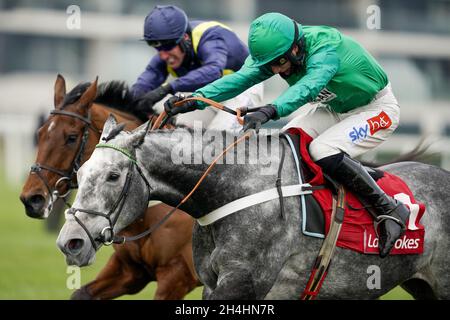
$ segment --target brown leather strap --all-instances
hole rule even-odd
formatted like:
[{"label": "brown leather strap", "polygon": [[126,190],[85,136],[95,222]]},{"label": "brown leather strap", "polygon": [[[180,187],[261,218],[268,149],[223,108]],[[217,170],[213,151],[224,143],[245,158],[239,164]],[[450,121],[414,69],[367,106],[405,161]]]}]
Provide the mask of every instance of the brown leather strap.
[{"label": "brown leather strap", "polygon": [[198,96],[194,96],[196,97],[190,97],[176,103],[175,102],[175,106],[178,106],[182,104],[187,101],[200,101],[205,103],[220,110],[230,113],[236,116],[239,123],[242,125],[244,124],[244,120],[241,116],[241,112],[240,108],[237,108],[236,111],[233,110],[227,107],[226,106],[215,101],[204,97]]},{"label": "brown leather strap", "polygon": [[339,236],[343,221],[345,209],[345,197],[346,193],[343,186],[339,184],[338,189],[337,201],[333,197],[333,209],[331,219],[331,223],[329,231],[323,243],[315,262],[308,282],[300,298],[302,300],[312,300],[316,298],[327,275]]},{"label": "brown leather strap", "polygon": [[188,195],[186,195],[177,207],[182,204],[186,202],[197,189],[203,181],[213,168],[218,160],[223,156],[232,148],[242,141],[250,137],[253,132],[254,131],[249,131],[238,139],[233,143],[228,146],[225,150],[223,150],[221,154],[217,156],[209,166],[202,176],[198,181],[194,187],[190,192]]},{"label": "brown leather strap", "polygon": [[[203,174],[189,193],[179,202],[177,206],[172,208],[156,225],[152,226],[148,229],[141,233],[135,236],[131,237],[122,237],[116,242],[122,244],[126,242],[133,241],[140,239],[150,234],[164,223],[179,207],[187,201],[198,188],[207,176],[211,171],[219,159],[225,155],[228,151],[242,141],[248,138],[252,135],[253,131],[249,131],[242,136],[223,150],[221,154],[216,157]],[[212,106],[225,111],[230,112],[230,110],[236,114],[237,113],[223,105],[212,100],[202,97],[191,97],[178,102],[174,105],[179,105],[187,101],[195,100],[204,102]],[[153,124],[150,130],[152,131],[160,128],[161,124],[165,122],[167,115],[164,110],[157,118]],[[238,108],[237,115],[239,120],[240,111]],[[148,121],[153,121],[153,117]]]},{"label": "brown leather strap", "polygon": [[[200,101],[205,103],[220,110],[224,111],[236,116],[239,124],[244,125],[244,120],[242,116],[242,111],[239,107],[235,111],[227,107],[226,106],[215,101],[204,97],[198,96],[194,96],[192,97],[186,98],[182,100],[175,103],[175,106],[179,106],[188,101]],[[166,119],[167,114],[164,110],[158,117],[152,126],[151,130],[159,129]]]},{"label": "brown leather strap", "polygon": [[160,128],[160,126],[164,119],[167,115],[165,111],[163,111],[157,118],[153,124],[153,126],[151,128],[152,131]]}]

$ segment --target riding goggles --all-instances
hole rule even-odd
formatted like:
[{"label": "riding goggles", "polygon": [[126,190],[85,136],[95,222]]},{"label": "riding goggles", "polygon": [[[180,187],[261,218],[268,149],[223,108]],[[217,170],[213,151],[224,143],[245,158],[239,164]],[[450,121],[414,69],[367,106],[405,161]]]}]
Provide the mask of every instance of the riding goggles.
[{"label": "riding goggles", "polygon": [[286,54],[284,54],[280,56],[267,63],[267,66],[270,67],[278,67],[283,65],[287,63],[289,60],[286,56]]},{"label": "riding goggles", "polygon": [[168,40],[145,40],[148,45],[154,48],[158,51],[169,51],[173,49],[174,47],[178,45],[179,41],[172,39]]}]

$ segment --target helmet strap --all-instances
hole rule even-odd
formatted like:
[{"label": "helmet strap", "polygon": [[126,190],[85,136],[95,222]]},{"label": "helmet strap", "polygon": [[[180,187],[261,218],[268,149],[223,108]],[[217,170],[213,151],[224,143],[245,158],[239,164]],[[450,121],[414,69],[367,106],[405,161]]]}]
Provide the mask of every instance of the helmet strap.
[{"label": "helmet strap", "polygon": [[[303,34],[299,40],[297,40],[299,31],[298,32],[298,27],[296,21],[292,20],[294,24],[295,33],[294,34],[294,40],[290,48],[286,54],[286,58],[290,61],[292,66],[295,70],[294,71],[298,70],[303,66],[306,54],[305,49],[304,40],[304,36]],[[295,46],[299,47],[298,48],[297,52],[298,53],[294,54],[292,52]]]},{"label": "helmet strap", "polygon": [[189,39],[185,39],[184,34],[183,36],[179,43],[178,43],[182,52],[187,53],[189,53],[191,48],[192,48],[192,42],[189,36]]},{"label": "helmet strap", "polygon": [[180,49],[185,55],[183,63],[184,66],[189,66],[193,63],[198,65],[200,66],[201,64],[194,52],[192,44],[191,35],[192,34],[188,33],[189,37],[188,39],[185,39],[183,35],[183,37],[178,44],[180,48]]}]

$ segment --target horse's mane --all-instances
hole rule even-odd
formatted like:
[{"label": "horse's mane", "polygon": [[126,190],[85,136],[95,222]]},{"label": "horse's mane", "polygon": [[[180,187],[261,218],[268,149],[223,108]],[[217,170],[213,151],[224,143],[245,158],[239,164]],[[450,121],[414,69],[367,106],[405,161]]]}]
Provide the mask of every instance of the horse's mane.
[{"label": "horse's mane", "polygon": [[108,82],[102,83],[98,86],[97,95],[94,101],[95,103],[102,104],[111,108],[128,113],[133,115],[139,119],[144,122],[148,120],[147,114],[133,110],[133,103],[134,101],[133,96],[127,84],[123,81],[114,80]]},{"label": "horse's mane", "polygon": [[79,100],[81,96],[87,89],[90,85],[92,83],[88,82],[84,82],[79,84],[73,88],[70,92],[66,94],[63,101],[62,108],[63,109],[68,105],[72,104]]},{"label": "horse's mane", "polygon": [[[106,106],[132,115],[144,122],[148,120],[147,114],[133,110],[133,104],[134,100],[131,92],[127,84],[123,81],[114,80],[108,82],[102,83],[98,86],[97,95],[94,101],[95,103],[102,104]],[[85,82],[77,85],[68,93],[66,95],[64,99],[62,109],[63,109],[68,105],[72,104],[79,100],[81,96],[88,88],[92,84],[89,82]]]}]

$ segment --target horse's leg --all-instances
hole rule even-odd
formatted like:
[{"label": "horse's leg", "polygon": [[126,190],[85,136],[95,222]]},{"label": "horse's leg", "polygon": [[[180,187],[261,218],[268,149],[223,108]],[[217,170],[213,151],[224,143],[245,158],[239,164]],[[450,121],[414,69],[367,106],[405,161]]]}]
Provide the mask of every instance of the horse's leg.
[{"label": "horse's leg", "polygon": [[419,300],[436,300],[437,298],[432,288],[428,282],[422,279],[418,278],[412,278],[401,284],[401,287],[406,291],[413,296],[414,299]]},{"label": "horse's leg", "polygon": [[233,256],[232,252],[226,248],[216,248],[213,252],[211,256],[212,269],[216,271],[217,277],[216,287],[211,291],[209,295],[204,297],[205,299],[214,300],[242,300],[251,299],[253,300],[257,298],[254,286],[252,273],[242,260]]},{"label": "horse's leg", "polygon": [[437,300],[436,287],[436,280],[431,271],[429,265],[418,272],[410,279],[409,279],[400,285],[404,289],[409,293],[416,299],[421,300]]},{"label": "horse's leg", "polygon": [[214,249],[214,241],[211,234],[211,230],[210,226],[201,227],[196,223],[194,225],[192,246],[195,271],[197,272],[199,279],[203,284],[204,286],[202,295],[202,299],[208,299],[209,295],[216,286],[217,276],[211,267],[211,256]]},{"label": "horse's leg", "polygon": [[[171,259],[167,265],[157,267],[156,269],[157,289],[154,298],[156,300],[180,300],[184,298],[186,294],[193,290],[196,286],[201,285],[195,275],[191,274],[188,262],[181,254]],[[188,255],[192,251],[191,247],[188,247],[184,251],[189,251]]]},{"label": "horse's leg", "polygon": [[133,262],[120,257],[118,253],[114,252],[106,265],[98,275],[95,280],[83,286],[72,294],[71,299],[78,300],[87,300],[112,299],[125,294],[133,294],[138,292],[141,290],[152,280],[146,270],[142,267]]},{"label": "horse's leg", "polygon": [[[233,260],[232,255],[228,254],[225,249],[219,249],[212,235],[213,231],[211,226],[201,226],[194,224],[193,241],[194,264],[200,280],[204,286],[202,297],[204,300],[213,299],[256,299],[256,295],[253,286],[251,273],[237,266],[230,265],[229,260]],[[221,270],[219,266],[227,266]]]},{"label": "horse's leg", "polygon": [[253,300],[257,299],[255,290],[253,284],[253,279],[252,275],[247,269],[237,267],[233,269],[227,269],[227,271],[222,274],[219,273],[218,282],[216,288],[210,292],[208,296],[204,297],[205,299],[214,300],[246,300],[248,299]]}]

